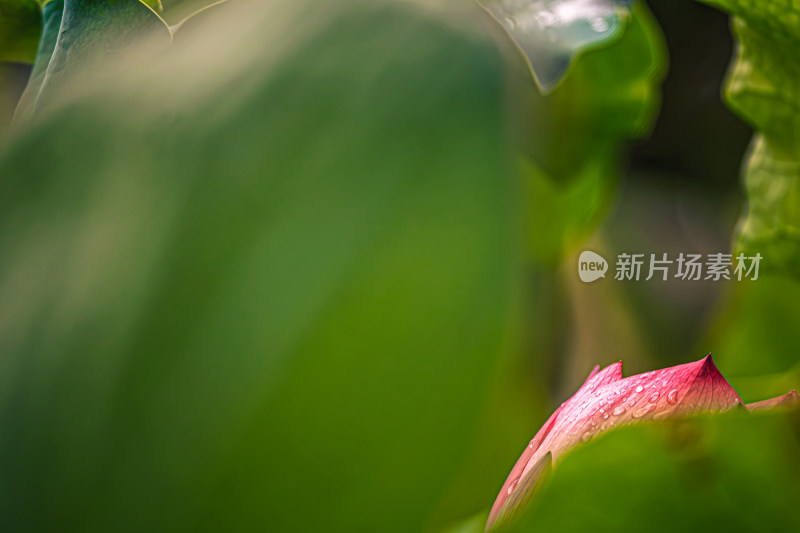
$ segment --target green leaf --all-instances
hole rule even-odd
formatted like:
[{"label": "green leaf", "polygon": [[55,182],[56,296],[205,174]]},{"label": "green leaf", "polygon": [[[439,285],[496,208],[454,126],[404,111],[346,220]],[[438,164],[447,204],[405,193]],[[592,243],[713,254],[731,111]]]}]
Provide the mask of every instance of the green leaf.
[{"label": "green leaf", "polygon": [[35,107],[39,107],[43,101],[53,97],[64,83],[81,72],[95,70],[105,62],[118,61],[133,45],[152,46],[157,50],[165,48],[171,41],[171,34],[166,24],[150,7],[138,0],[66,0],[65,7],[59,35],[40,90],[35,100]]},{"label": "green leaf", "polygon": [[30,71],[29,64],[33,63],[41,27],[41,18],[39,12],[39,5],[33,0],[0,0],[0,139],[5,136],[6,128],[10,123],[16,105],[21,95]]},{"label": "green leaf", "polygon": [[796,326],[796,305],[800,297],[800,284],[788,277],[766,276],[753,283],[743,284],[720,304],[722,315],[707,337],[698,343],[707,346],[714,346],[718,354],[718,364],[723,367],[744,398],[761,399],[779,395],[800,384],[800,367],[795,349],[800,343],[800,331]]},{"label": "green leaf", "polygon": [[0,62],[33,63],[35,56],[41,30],[40,8],[36,0],[0,0]]},{"label": "green leaf", "polygon": [[202,10],[207,6],[218,3],[218,0],[162,0],[163,8],[161,14],[170,25],[174,25],[191,16],[192,14]]},{"label": "green leaf", "polygon": [[523,54],[537,83],[546,93],[557,86],[567,73],[572,61],[580,52],[612,41],[624,31],[625,24],[630,16],[630,3],[626,0],[590,0],[581,2],[577,8],[567,0],[477,0],[505,30]]},{"label": "green leaf", "polygon": [[204,21],[208,17],[217,15],[220,7],[227,4],[227,0],[221,0],[205,6],[189,15],[176,24],[170,27],[173,37],[179,32],[191,32],[193,28],[204,25]]},{"label": "green leaf", "polygon": [[141,0],[141,1],[155,11],[160,11],[164,8],[163,7],[161,0]]},{"label": "green leaf", "polygon": [[592,442],[567,456],[542,490],[523,523],[512,530],[520,532],[538,531],[581,532],[592,530],[623,532],[641,529],[654,532],[763,531],[795,531],[800,529],[800,518],[794,506],[800,498],[800,422],[796,411],[787,415],[752,415],[737,413],[664,425],[629,427]]},{"label": "green leaf", "polygon": [[495,368],[515,345],[518,299],[524,288],[518,256],[516,191],[507,158],[502,61],[492,44],[470,31],[398,3],[309,3],[295,1],[250,2],[220,20],[210,16],[188,44],[204,43],[200,50],[122,64],[127,75],[55,105],[0,154],[0,483],[0,531],[292,531],[403,532],[423,529],[466,452]]},{"label": "green leaf", "polygon": [[51,0],[42,7],[42,33],[35,61],[28,82],[16,107],[15,118],[20,119],[29,118],[33,110],[53,54],[60,29],[64,10],[64,0]]},{"label": "green leaf", "polygon": [[736,246],[738,252],[753,257],[759,254],[763,257],[763,272],[787,274],[800,280],[800,158],[786,158],[766,137],[759,135],[754,140],[744,170],[744,178],[748,201],[747,211],[740,223]]},{"label": "green leaf", "polygon": [[531,252],[535,260],[550,265],[557,265],[565,254],[579,247],[601,222],[616,192],[619,169],[605,158],[597,157],[582,168],[579,174],[566,183],[559,183],[528,160],[523,160],[521,164],[526,186],[526,197],[531,207],[527,221]]},{"label": "green leaf", "polygon": [[792,51],[800,47],[800,9],[796,3],[771,1],[758,3],[741,0],[705,0],[710,4],[730,12],[734,17],[734,29],[738,42],[737,56],[726,83],[725,96],[731,108],[758,131],[743,171],[748,198],[748,209],[741,222],[737,240],[737,250],[750,255],[762,253],[764,268],[798,278],[800,271],[800,58]]},{"label": "green leaf", "polygon": [[621,152],[625,143],[648,135],[655,121],[661,102],[660,84],[666,74],[667,60],[664,38],[657,23],[645,4],[640,2],[634,5],[632,14],[620,36],[604,46],[586,51],[577,56],[561,84],[549,93],[543,95],[518,68],[513,99],[524,103],[524,112],[517,116],[523,138],[521,167],[526,187],[526,197],[531,206],[528,223],[531,248],[536,259],[554,264],[593,231],[601,220],[615,192],[620,173]]},{"label": "green leaf", "polygon": [[0,142],[5,136],[7,127],[11,122],[15,107],[25,87],[26,82],[30,72],[30,66],[25,64],[15,63],[0,62]]}]

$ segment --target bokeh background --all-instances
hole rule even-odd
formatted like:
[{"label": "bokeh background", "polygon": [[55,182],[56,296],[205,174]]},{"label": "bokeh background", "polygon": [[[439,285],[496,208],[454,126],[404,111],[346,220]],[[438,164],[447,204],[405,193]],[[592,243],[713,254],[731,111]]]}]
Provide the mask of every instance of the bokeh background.
[{"label": "bokeh background", "polygon": [[[592,249],[611,259],[619,253],[727,253],[746,202],[739,174],[753,132],[725,107],[719,93],[734,50],[728,15],[693,1],[650,0],[622,39],[582,55],[552,97],[541,97],[520,55],[496,23],[472,2],[294,2],[230,2],[179,34],[168,51],[117,57],[97,70],[78,73],[32,123],[9,126],[0,145],[0,529],[4,531],[482,531],[489,508],[518,455],[551,412],[575,391],[594,365],[624,360],[627,374],[693,361],[711,352],[720,370],[748,403],[785,393],[800,384],[798,282],[772,274],[753,282],[579,282],[575,266],[580,250]],[[519,527],[519,531],[792,531],[800,528],[795,506],[800,496],[800,421],[795,413],[754,416],[740,414],[619,430],[566,456]],[[163,18],[174,24],[208,2],[164,0]],[[15,80],[31,69],[16,62]]]}]

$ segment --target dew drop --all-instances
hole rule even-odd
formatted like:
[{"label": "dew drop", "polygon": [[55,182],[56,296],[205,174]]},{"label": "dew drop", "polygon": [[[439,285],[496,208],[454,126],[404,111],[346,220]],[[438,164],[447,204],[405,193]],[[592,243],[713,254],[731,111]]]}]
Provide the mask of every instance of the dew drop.
[{"label": "dew drop", "polygon": [[613,411],[613,415],[617,416],[622,414],[625,413],[626,409],[624,406],[616,406]]},{"label": "dew drop", "polygon": [[676,404],[677,402],[678,390],[674,389],[668,393],[667,400],[670,404]]},{"label": "dew drop", "polygon": [[603,419],[605,420],[609,418],[609,414],[608,413],[604,413],[603,415]]},{"label": "dew drop", "polygon": [[509,486],[507,490],[507,494],[510,495],[516,487],[518,483],[519,479],[515,480],[509,485]]},{"label": "dew drop", "polygon": [[659,397],[660,396],[658,392],[654,392],[649,398],[649,401],[652,403],[658,402],[657,401]]},{"label": "dew drop", "polygon": [[641,385],[636,387],[635,391],[638,393],[642,392],[644,388]]},{"label": "dew drop", "polygon": [[592,433],[589,431],[588,431],[584,433],[581,439],[584,442],[590,441],[592,437]]},{"label": "dew drop", "polygon": [[635,418],[640,418],[646,415],[652,411],[655,407],[655,406],[651,404],[640,408],[633,412],[632,417]]}]

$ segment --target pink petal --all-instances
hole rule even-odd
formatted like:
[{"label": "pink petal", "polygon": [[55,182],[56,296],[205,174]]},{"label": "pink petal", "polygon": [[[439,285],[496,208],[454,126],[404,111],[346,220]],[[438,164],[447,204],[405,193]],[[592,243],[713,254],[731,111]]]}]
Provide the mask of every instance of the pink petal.
[{"label": "pink petal", "polygon": [[541,465],[542,458],[549,453],[553,463],[574,446],[614,427],[619,427],[648,420],[710,412],[721,412],[743,404],[741,398],[720,373],[710,355],[700,361],[623,378],[621,361],[600,370],[596,367],[578,391],[557,409],[535,436],[510,473],[493,506],[487,524],[487,529],[492,527],[500,517],[509,515],[516,503],[526,499],[514,492],[534,488],[543,469]]},{"label": "pink petal", "polygon": [[499,509],[494,521],[499,521],[513,520],[520,512],[524,510],[537,488],[540,481],[552,467],[552,455],[548,452],[538,459],[531,469],[523,476],[519,479],[519,483],[512,485],[507,489],[507,497],[501,509]]},{"label": "pink petal", "polygon": [[[515,465],[503,486],[489,516],[489,524],[495,523],[508,497],[517,487],[519,481],[536,463],[547,451],[540,454],[536,453],[542,443],[552,429],[562,409],[583,391],[592,391],[601,386],[622,379],[622,361],[607,367],[601,371],[599,365],[595,366],[578,392],[571,398],[562,404],[549,418],[533,438]],[[529,468],[523,473],[527,466]],[[536,458],[532,460],[535,454]]]},{"label": "pink petal", "polygon": [[747,409],[751,411],[761,411],[781,407],[786,407],[788,408],[800,405],[800,396],[795,389],[788,393],[778,397],[758,402],[751,403],[746,405]]}]

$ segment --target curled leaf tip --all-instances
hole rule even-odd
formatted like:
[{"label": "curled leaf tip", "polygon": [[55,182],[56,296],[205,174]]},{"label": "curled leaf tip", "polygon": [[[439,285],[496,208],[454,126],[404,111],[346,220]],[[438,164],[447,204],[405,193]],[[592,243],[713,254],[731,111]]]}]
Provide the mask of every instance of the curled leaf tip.
[{"label": "curled leaf tip", "polygon": [[500,25],[523,55],[537,84],[543,92],[549,92],[561,82],[576,56],[582,52],[610,42],[619,37],[625,25],[632,16],[630,0],[477,0],[478,4]]},{"label": "curled leaf tip", "polygon": [[487,524],[487,530],[519,513],[518,506],[529,500],[530,495],[517,492],[534,490],[544,469],[541,462],[547,456],[547,463],[556,464],[561,457],[575,446],[592,439],[611,429],[650,420],[660,420],[706,413],[718,413],[746,405],[751,412],[775,407],[795,405],[799,396],[793,391],[781,397],[747,405],[719,371],[710,353],[706,357],[694,362],[623,378],[621,361],[603,368],[595,367],[575,394],[560,406],[555,411],[533,438],[515,465],[503,486],[491,510]]}]

